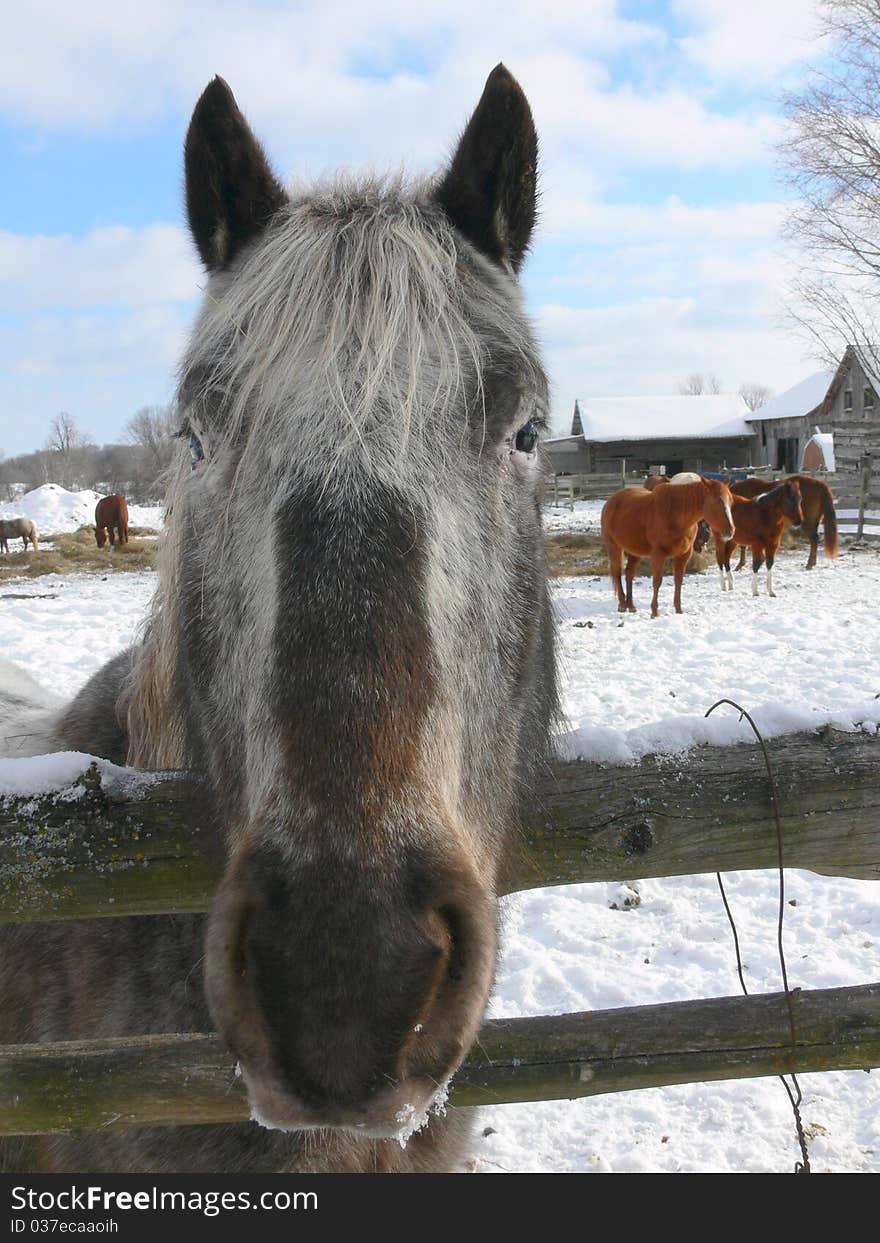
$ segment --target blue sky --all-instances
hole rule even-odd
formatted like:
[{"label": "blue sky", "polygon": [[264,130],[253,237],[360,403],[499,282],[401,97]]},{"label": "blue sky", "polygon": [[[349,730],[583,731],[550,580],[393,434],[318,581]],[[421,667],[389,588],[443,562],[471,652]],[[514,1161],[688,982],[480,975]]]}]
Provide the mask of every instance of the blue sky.
[{"label": "blue sky", "polygon": [[181,207],[181,145],[193,103],[214,72],[226,77],[283,178],[307,178],[341,165],[440,168],[495,62],[504,59],[530,98],[542,142],[542,220],[524,275],[528,303],[545,347],[557,426],[564,426],[576,396],[672,392],[692,370],[713,370],[732,391],[748,380],[784,389],[818,366],[784,322],[785,289],[794,259],[778,243],[787,192],[775,168],[773,146],[781,134],[780,97],[820,55],[813,0],[695,0],[469,3],[459,0],[417,8],[401,1],[248,4],[83,0],[76,8],[43,0],[8,16],[0,61],[0,147],[5,175],[0,210],[0,449],[9,455],[41,446],[53,415],[63,408],[98,443],[113,441],[138,407],[168,400],[201,280]]}]

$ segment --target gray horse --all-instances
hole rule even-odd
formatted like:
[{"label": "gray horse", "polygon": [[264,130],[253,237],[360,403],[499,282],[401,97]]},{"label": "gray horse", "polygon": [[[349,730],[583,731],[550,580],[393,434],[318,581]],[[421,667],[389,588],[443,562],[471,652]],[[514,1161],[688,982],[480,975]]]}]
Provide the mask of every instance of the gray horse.
[{"label": "gray horse", "polygon": [[[209,916],[110,919],[4,930],[1,1042],[218,1029],[241,1068],[256,1122],[57,1137],[7,1143],[8,1164],[40,1169],[178,1171],[406,1171],[455,1169],[468,1149],[469,1111],[441,1112],[443,1090],[475,1040],[494,978],[498,887],[544,755],[555,698],[553,639],[540,522],[537,432],[545,424],[547,386],[517,280],[535,217],[536,138],[528,102],[506,68],[496,67],[446,172],[432,180],[338,178],[307,192],[283,190],[222,79],[212,81],[197,104],[186,141],[186,198],[191,231],[210,278],[183,367],[179,396],[194,457],[183,450],[170,491],[156,598],[143,644],[110,662],[61,713],[45,721],[38,749],[78,749],[148,768],[193,768],[207,774],[204,827],[225,849],[226,869]],[[397,1139],[423,1121],[404,1148]]]},{"label": "gray horse", "polygon": [[27,517],[21,517],[10,519],[0,520],[0,552],[9,553],[9,547],[8,541],[12,538],[23,538],[23,552],[27,551],[28,541],[32,546],[35,553],[39,551],[37,527],[34,521]]}]

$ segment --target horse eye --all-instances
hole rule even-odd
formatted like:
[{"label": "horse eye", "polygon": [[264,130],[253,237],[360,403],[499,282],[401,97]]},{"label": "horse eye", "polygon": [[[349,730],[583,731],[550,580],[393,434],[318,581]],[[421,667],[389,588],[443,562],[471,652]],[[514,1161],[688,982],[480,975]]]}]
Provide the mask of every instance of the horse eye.
[{"label": "horse eye", "polygon": [[530,419],[517,431],[515,439],[515,447],[519,452],[529,453],[533,452],[537,443],[539,433]]},{"label": "horse eye", "polygon": [[205,450],[201,446],[201,442],[194,432],[190,430],[189,441],[189,456],[193,469],[205,460]]}]

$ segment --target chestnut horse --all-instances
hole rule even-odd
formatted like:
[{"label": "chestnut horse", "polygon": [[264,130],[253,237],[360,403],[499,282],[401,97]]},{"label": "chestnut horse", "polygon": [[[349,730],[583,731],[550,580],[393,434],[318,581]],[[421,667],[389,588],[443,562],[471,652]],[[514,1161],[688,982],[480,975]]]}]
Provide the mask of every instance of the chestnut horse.
[{"label": "chestnut horse", "polygon": [[753,559],[752,595],[758,595],[758,571],[766,559],[768,595],[775,596],[772,586],[772,568],[785,525],[800,526],[803,520],[800,486],[793,476],[751,500],[733,493],[734,536],[728,541],[716,534],[715,541],[717,562],[721,576],[721,590],[733,590],[733,579],[730,569],[730,556],[736,545],[751,546]]},{"label": "chestnut horse", "polygon": [[[520,851],[521,830],[547,759],[555,699],[554,633],[541,526],[543,468],[536,430],[546,427],[548,385],[518,279],[536,213],[537,138],[528,100],[504,65],[496,67],[449,163],[437,178],[345,174],[288,192],[277,178],[224,81],[215,78],[196,105],[185,144],[187,214],[207,274],[205,298],[180,369],[178,399],[186,434],[174,459],[153,609],[141,641],[100,670],[50,724],[41,749],[82,751],[146,769],[198,769],[202,833],[226,863],[209,913],[0,925],[0,1044],[217,1030],[248,1094],[253,1122],[74,1132],[0,1142],[0,1166],[46,1171],[290,1172],[427,1172],[460,1168],[470,1149],[473,1110],[442,1109],[446,1085],[477,1039],[492,988],[498,948],[498,894]],[[188,437],[202,446],[201,466],[193,471]]]},{"label": "chestnut horse", "polygon": [[121,545],[128,542],[128,512],[126,498],[119,493],[102,498],[97,504],[95,509],[96,541],[99,548],[104,547],[109,534],[110,545],[114,547],[117,542]]},{"label": "chestnut horse", "polygon": [[671,482],[671,477],[666,475],[648,475],[645,479],[643,487],[648,491],[652,491],[657,487],[663,484]]},{"label": "chestnut horse", "polygon": [[[805,474],[797,474],[788,477],[799,484],[803,513],[802,532],[810,540],[810,550],[805,568],[811,571],[816,565],[818,549],[818,528],[821,520],[823,527],[823,543],[825,554],[830,558],[836,557],[839,549],[839,541],[834,500],[829,487],[824,481]],[[750,477],[731,484],[731,491],[741,496],[752,498],[772,490],[779,482]],[[737,570],[742,569],[745,562],[746,550],[743,546]]]},{"label": "chestnut horse", "polygon": [[[731,492],[724,482],[698,477],[695,482],[671,483],[669,487],[656,487],[652,492],[642,487],[621,489],[608,498],[602,510],[601,530],[609,561],[609,571],[617,597],[619,611],[635,611],[632,592],[634,574],[641,558],[650,557],[653,576],[652,617],[658,616],[658,596],[666,557],[672,558],[675,585],[674,602],[675,612],[681,613],[681,584],[685,568],[692,554],[700,519],[705,519],[711,530],[724,538],[732,537]],[[624,550],[628,554],[626,566],[626,591],[624,595],[621,579]]]},{"label": "chestnut horse", "polygon": [[27,551],[28,541],[32,544],[34,552],[38,552],[39,548],[36,523],[30,518],[24,517],[0,520],[0,552],[9,553],[8,539],[20,537],[23,541],[23,552]]}]

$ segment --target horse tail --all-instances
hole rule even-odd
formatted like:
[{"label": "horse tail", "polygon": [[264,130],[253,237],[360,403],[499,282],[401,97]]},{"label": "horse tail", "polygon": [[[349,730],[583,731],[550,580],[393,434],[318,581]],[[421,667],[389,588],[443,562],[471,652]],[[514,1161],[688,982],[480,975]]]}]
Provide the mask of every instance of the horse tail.
[{"label": "horse tail", "polygon": [[839,537],[834,502],[829,486],[820,480],[823,524],[823,544],[826,555],[830,558],[836,557],[839,550]]}]

